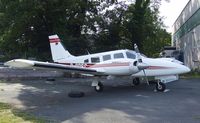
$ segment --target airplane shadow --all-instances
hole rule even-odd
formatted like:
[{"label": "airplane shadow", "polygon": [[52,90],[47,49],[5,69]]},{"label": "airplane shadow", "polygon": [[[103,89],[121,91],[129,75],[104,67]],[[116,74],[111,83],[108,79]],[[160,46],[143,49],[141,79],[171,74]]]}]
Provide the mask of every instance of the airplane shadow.
[{"label": "airplane shadow", "polygon": [[[20,100],[25,107],[24,110],[28,112],[32,113],[37,116],[42,117],[49,120],[53,122],[62,122],[67,121],[78,122],[83,123],[89,120],[95,122],[106,122],[113,121],[118,119],[120,123],[120,119],[129,122],[139,122],[146,123],[150,122],[171,121],[182,121],[182,117],[187,114],[180,112],[184,112],[187,108],[182,107],[186,105],[193,105],[186,101],[184,103],[181,101],[187,98],[192,100],[195,102],[200,101],[200,99],[195,98],[200,96],[194,92],[193,93],[196,97],[192,97],[187,94],[182,90],[181,86],[180,81],[173,83],[169,83],[169,88],[176,88],[176,90],[172,90],[168,92],[164,93],[154,92],[154,86],[147,86],[145,83],[135,87],[131,87],[129,82],[123,84],[119,84],[120,82],[115,85],[105,85],[105,90],[101,93],[95,92],[93,88],[88,85],[90,85],[90,81],[86,79],[80,79],[60,78],[62,79],[57,78],[56,81],[46,81],[45,79],[35,80],[31,80],[7,81],[9,84],[18,83],[22,84],[24,87],[20,89],[20,93],[17,98]],[[72,98],[68,97],[68,93],[74,90],[85,92],[85,96],[81,98]],[[200,107],[200,105],[195,103],[195,105]],[[175,87],[180,85],[180,88]]]}]

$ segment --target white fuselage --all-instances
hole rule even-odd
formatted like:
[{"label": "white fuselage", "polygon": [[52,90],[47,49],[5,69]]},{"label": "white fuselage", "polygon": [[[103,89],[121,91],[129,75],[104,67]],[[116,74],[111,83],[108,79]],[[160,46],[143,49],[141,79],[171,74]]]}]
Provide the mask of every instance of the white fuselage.
[{"label": "white fuselage", "polygon": [[[138,59],[137,58],[137,54],[135,51],[127,50],[115,50],[117,51],[112,51],[94,54],[82,55],[84,56],[70,57],[56,62],[71,65],[85,67],[96,70],[99,72],[103,73],[106,75],[131,75],[137,77],[144,76],[144,72],[139,70],[138,69],[134,64]],[[191,70],[187,67],[179,63],[168,60],[156,58],[154,59],[152,58],[142,57],[143,63],[148,65],[149,66],[146,70],[145,68],[146,76],[163,76],[180,74],[185,73],[190,71]]]},{"label": "white fuselage", "polygon": [[[67,72],[74,72],[85,75],[100,76],[104,75],[110,78],[117,76],[119,77],[124,76],[133,76],[133,84],[137,86],[140,81],[139,78],[143,76],[148,84],[149,83],[147,76],[153,76],[156,81],[156,90],[161,91],[165,90],[165,83],[173,81],[178,80],[178,74],[186,73],[190,71],[190,69],[182,63],[174,59],[164,58],[148,58],[140,54],[136,44],[134,46],[135,51],[129,50],[118,50],[112,51],[86,55],[80,56],[73,56],[65,49],[61,43],[61,41],[57,35],[49,36],[49,40],[51,49],[52,57],[54,63],[52,63],[22,59],[15,59],[9,61],[3,64],[10,67],[23,68],[34,68],[63,70]],[[103,84],[97,79],[92,82],[92,86],[94,86],[97,92],[101,92],[103,89]]]}]

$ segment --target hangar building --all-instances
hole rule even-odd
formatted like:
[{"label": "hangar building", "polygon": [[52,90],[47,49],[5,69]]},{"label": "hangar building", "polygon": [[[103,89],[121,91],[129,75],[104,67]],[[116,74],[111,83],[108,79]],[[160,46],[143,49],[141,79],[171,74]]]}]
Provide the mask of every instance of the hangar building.
[{"label": "hangar building", "polygon": [[189,66],[192,69],[199,69],[200,71],[200,0],[190,0],[182,11],[181,13],[175,22],[172,28],[172,46],[175,46],[177,50],[181,51],[183,53],[184,61],[185,65]]}]

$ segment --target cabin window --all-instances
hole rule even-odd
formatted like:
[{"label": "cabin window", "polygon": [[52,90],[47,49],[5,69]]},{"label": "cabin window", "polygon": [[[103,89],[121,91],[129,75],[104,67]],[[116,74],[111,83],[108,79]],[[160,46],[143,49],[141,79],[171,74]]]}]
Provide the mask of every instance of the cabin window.
[{"label": "cabin window", "polygon": [[128,52],[126,52],[127,58],[134,59],[136,58],[136,55],[132,53]]},{"label": "cabin window", "polygon": [[123,53],[118,53],[114,54],[114,59],[123,58],[124,58]]},{"label": "cabin window", "polygon": [[92,59],[91,57],[91,62],[94,63],[99,63],[100,62],[100,58],[98,57],[93,57]]},{"label": "cabin window", "polygon": [[106,61],[111,59],[111,55],[104,55],[103,57],[103,61]]},{"label": "cabin window", "polygon": [[84,63],[89,63],[89,59],[85,59],[87,60],[84,60]]}]

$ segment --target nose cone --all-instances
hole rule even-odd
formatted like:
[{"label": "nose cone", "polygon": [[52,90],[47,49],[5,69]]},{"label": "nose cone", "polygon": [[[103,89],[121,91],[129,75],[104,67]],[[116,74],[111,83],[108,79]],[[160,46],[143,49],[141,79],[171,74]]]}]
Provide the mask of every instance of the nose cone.
[{"label": "nose cone", "polygon": [[184,73],[187,73],[191,71],[192,70],[188,67],[183,65],[184,66],[183,69]]},{"label": "nose cone", "polygon": [[191,71],[192,70],[188,67],[184,65],[179,65],[178,68],[180,73],[182,74],[183,73],[187,73]]}]

